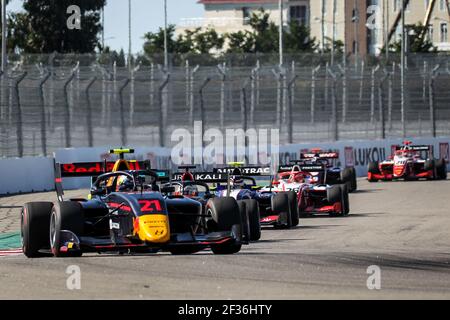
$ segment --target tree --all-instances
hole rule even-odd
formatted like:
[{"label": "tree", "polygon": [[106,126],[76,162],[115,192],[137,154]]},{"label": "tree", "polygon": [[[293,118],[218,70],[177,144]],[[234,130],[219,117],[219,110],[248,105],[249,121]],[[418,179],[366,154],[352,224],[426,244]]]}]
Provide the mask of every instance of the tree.
[{"label": "tree", "polygon": [[227,34],[226,37],[228,41],[228,46],[227,53],[249,53],[254,52],[255,48],[255,39],[254,34],[248,31],[237,31],[239,32],[231,33]]},{"label": "tree", "polygon": [[[309,27],[300,24],[296,21],[291,21],[289,24],[289,28],[284,35],[285,48],[286,52],[290,53],[303,52],[312,52],[317,49],[316,40],[315,38],[311,38],[310,31]],[[336,42],[335,47],[336,49]]]},{"label": "tree", "polygon": [[[202,28],[198,28],[191,30],[186,30],[184,34],[181,34],[175,37],[175,33],[176,29],[174,25],[169,25],[167,31],[168,52],[176,56],[171,58],[173,63],[177,63],[178,59],[183,55],[189,55],[191,58],[197,56],[202,56],[206,59],[213,56],[222,49],[225,41],[225,38],[212,29],[207,29],[203,31]],[[149,32],[144,35],[145,42],[144,45],[144,51],[146,56],[155,63],[162,63],[162,58],[164,54],[164,29],[160,28],[156,33]],[[149,63],[148,59],[144,59],[144,57],[140,57],[139,60],[146,64]]]},{"label": "tree", "polygon": [[222,49],[225,41],[223,36],[219,35],[214,29],[208,29],[204,31],[199,30],[193,35],[194,43],[194,52],[198,54],[210,54],[218,51]]},{"label": "tree", "polygon": [[[145,41],[144,46],[144,52],[149,56],[160,55],[164,54],[164,28],[160,28],[156,33],[150,32],[146,33],[144,36]],[[169,25],[167,29],[168,49],[169,52],[172,53],[177,51],[177,41],[173,38],[175,38],[175,25]]]},{"label": "tree", "polygon": [[[425,53],[434,52],[437,50],[434,46],[432,42],[426,37],[427,31],[428,33],[428,28],[420,23],[417,24],[405,25],[408,35],[408,52],[417,53]],[[388,46],[390,51],[400,53],[402,45],[402,39]]]},{"label": "tree", "polygon": [[253,29],[255,46],[254,52],[259,53],[271,53],[279,51],[279,30],[278,26],[274,23],[270,21],[270,15],[261,9],[259,13],[253,13],[250,19],[250,25]]},{"label": "tree", "polygon": [[[227,53],[277,53],[279,50],[279,27],[274,23],[270,21],[270,15],[262,9],[258,13],[253,13],[250,19],[250,24],[252,31],[241,31],[234,33],[227,34],[228,46]],[[288,26],[284,31],[283,36],[285,50],[289,53],[304,52],[313,52],[318,47],[315,43],[316,39],[310,37],[310,31],[308,27],[301,25],[296,21],[291,21]]]},{"label": "tree", "polygon": [[[9,48],[18,51],[25,53],[50,53],[54,52],[63,53],[92,53],[95,49],[101,47],[97,36],[102,29],[99,12],[106,3],[106,0],[24,0],[23,8],[25,12],[10,15],[10,32],[11,40]],[[72,5],[76,5],[80,8],[81,18],[81,30],[74,29],[70,30],[67,26],[67,20],[70,15],[66,12],[68,7]]]},{"label": "tree", "polygon": [[332,47],[331,45],[332,43],[334,47],[335,54],[336,53],[343,53],[344,49],[344,42],[341,40],[335,40],[333,44],[333,41],[333,39],[329,37],[325,37],[325,42],[324,51],[325,53],[329,53],[332,51]]}]

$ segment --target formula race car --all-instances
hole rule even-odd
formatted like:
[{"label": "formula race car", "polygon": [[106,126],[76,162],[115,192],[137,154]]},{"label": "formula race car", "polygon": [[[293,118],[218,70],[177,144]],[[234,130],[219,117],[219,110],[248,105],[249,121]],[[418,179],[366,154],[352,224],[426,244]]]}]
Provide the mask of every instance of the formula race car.
[{"label": "formula race car", "polygon": [[357,190],[357,177],[355,167],[350,167],[342,168],[334,166],[333,161],[339,158],[339,153],[332,151],[324,151],[320,149],[311,149],[311,151],[307,153],[300,153],[300,160],[295,160],[291,161],[290,165],[280,167],[281,172],[291,171],[294,165],[302,166],[302,172],[308,172],[314,178],[312,183],[332,185],[346,184],[347,188],[350,193]]},{"label": "formula race car", "polygon": [[[249,219],[248,223],[250,230],[250,240],[256,240],[260,238],[261,225],[272,226],[279,228],[290,228],[298,225],[299,221],[296,206],[296,196],[294,192],[267,193],[263,194],[258,191],[263,187],[257,185],[254,177],[259,176],[266,176],[270,175],[270,168],[252,167],[241,167],[243,163],[229,163],[230,167],[224,168],[216,168],[211,172],[206,172],[192,173],[193,179],[197,182],[203,182],[211,185],[210,190],[217,198],[231,197],[237,200],[238,204],[248,215],[243,220]],[[182,175],[178,173],[174,180],[180,180]]]},{"label": "formula race car", "polygon": [[432,146],[414,145],[409,141],[405,141],[403,146],[393,146],[394,153],[389,159],[380,163],[378,162],[371,162],[368,166],[368,182],[376,182],[380,180],[387,181],[391,181],[395,179],[416,180],[421,179],[436,180],[447,179],[447,162],[443,159],[437,160],[433,158],[433,150]]},{"label": "formula race car", "polygon": [[275,192],[261,192],[262,187],[257,185],[254,177],[270,176],[270,168],[252,167],[240,167],[244,164],[238,162],[234,163],[230,163],[231,167],[225,168],[216,168],[213,172],[224,174],[226,179],[226,185],[220,183],[221,181],[217,184],[216,193],[217,197],[225,197],[230,196],[238,200],[253,200],[254,205],[258,206],[260,213],[260,224],[263,226],[273,226],[277,228],[291,228],[299,225],[299,218],[297,208],[297,201],[295,192],[283,191]]},{"label": "formula race car", "polygon": [[[197,200],[206,206],[209,200],[217,197],[217,188],[213,188],[213,192],[208,184],[226,181],[225,175],[219,173],[197,172],[191,172],[190,170],[196,169],[196,166],[180,166],[179,169],[185,171],[183,172],[175,173],[169,185],[175,187],[175,194]],[[248,198],[236,200],[238,204],[240,211],[243,227],[243,231],[242,233],[244,240],[251,241],[255,241],[259,240],[261,236],[260,213],[256,200]]]},{"label": "formula race car", "polygon": [[24,254],[31,258],[50,254],[57,257],[80,256],[86,252],[153,253],[163,249],[174,254],[191,254],[210,247],[214,254],[231,254],[239,252],[243,243],[241,219],[237,202],[232,197],[210,199],[203,208],[202,203],[182,196],[172,196],[173,188],[161,187],[158,181],[163,173],[147,168],[143,170],[130,170],[130,163],[124,159],[123,154],[132,150],[114,150],[121,155],[111,172],[101,173],[92,185],[89,199],[71,199],[67,201],[63,200],[62,177],[91,177],[107,170],[107,166],[97,163],[90,164],[91,168],[96,168],[100,164],[101,170],[86,170],[87,164],[55,164],[55,182],[58,199],[58,203],[42,202],[32,202],[24,205],[21,218],[21,230]]},{"label": "formula race car", "polygon": [[317,182],[317,176],[313,176],[310,172],[318,172],[320,166],[315,167],[309,166],[303,167],[295,164],[290,171],[284,171],[280,166],[280,171],[270,186],[264,188],[259,191],[263,194],[267,193],[291,191],[295,192],[297,201],[296,205],[298,211],[299,217],[303,218],[315,214],[328,214],[331,216],[347,216],[350,211],[349,195],[347,187],[347,184],[341,184],[333,185],[321,184]]}]

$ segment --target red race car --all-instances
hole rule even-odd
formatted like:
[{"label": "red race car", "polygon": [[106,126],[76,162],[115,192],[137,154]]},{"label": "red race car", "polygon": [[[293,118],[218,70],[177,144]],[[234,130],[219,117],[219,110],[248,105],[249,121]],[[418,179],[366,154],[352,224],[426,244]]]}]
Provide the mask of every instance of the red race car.
[{"label": "red race car", "polygon": [[409,141],[405,141],[403,146],[393,146],[393,155],[387,160],[380,163],[378,162],[371,162],[368,166],[368,182],[377,182],[380,180],[387,181],[391,181],[395,179],[416,180],[423,178],[423,179],[434,180],[443,180],[447,179],[447,162],[443,159],[437,160],[433,158],[433,146],[414,145]]}]

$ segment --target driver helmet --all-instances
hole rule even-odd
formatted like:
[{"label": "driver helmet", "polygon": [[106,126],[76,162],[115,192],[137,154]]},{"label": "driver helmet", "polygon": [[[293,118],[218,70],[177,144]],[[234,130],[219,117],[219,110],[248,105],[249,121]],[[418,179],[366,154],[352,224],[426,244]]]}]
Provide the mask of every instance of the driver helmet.
[{"label": "driver helmet", "polygon": [[134,185],[133,181],[130,177],[126,176],[119,176],[116,183],[116,192],[126,192],[133,191],[134,187]]},{"label": "driver helmet", "polygon": [[230,179],[232,180],[230,181],[232,186],[235,187],[244,187],[244,178],[243,180],[242,176],[232,176]]},{"label": "driver helmet", "polygon": [[198,190],[197,186],[193,185],[187,185],[189,186],[185,186],[183,190],[183,195],[186,196],[191,197],[198,196]]},{"label": "driver helmet", "polygon": [[291,182],[298,183],[304,183],[305,181],[305,176],[302,174],[296,173],[298,174],[294,174],[291,180],[293,181]]}]

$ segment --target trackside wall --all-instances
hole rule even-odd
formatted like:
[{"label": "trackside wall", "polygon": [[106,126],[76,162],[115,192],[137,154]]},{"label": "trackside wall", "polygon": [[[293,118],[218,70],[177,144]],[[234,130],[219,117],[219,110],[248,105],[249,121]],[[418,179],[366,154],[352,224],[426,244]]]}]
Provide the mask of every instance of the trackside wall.
[{"label": "trackside wall", "polygon": [[[383,161],[391,155],[392,146],[401,144],[403,139],[393,139],[391,140],[356,141],[341,141],[334,143],[313,143],[288,145],[280,147],[280,164],[286,164],[291,160],[298,159],[300,152],[313,148],[338,151],[340,155],[339,160],[335,162],[337,166],[354,166],[359,177],[367,176],[367,165],[372,161]],[[54,190],[54,171],[52,158],[38,157],[30,157],[28,158],[10,158],[0,159],[0,195]],[[56,161],[62,163],[101,161],[105,159],[114,160],[115,158],[107,152],[111,147],[100,147],[96,148],[83,148],[61,149],[54,153]],[[134,160],[150,160],[153,168],[163,169],[174,168],[171,159],[171,148],[162,148],[136,147],[134,155],[129,155]],[[434,149],[434,158],[450,159],[450,137],[442,137],[440,138],[418,138],[412,140],[414,144],[425,145],[432,145]],[[90,178],[77,178],[75,179],[64,179],[63,184],[65,189],[89,188],[90,184]],[[238,150],[237,160],[241,161],[245,158],[242,150]]]}]

